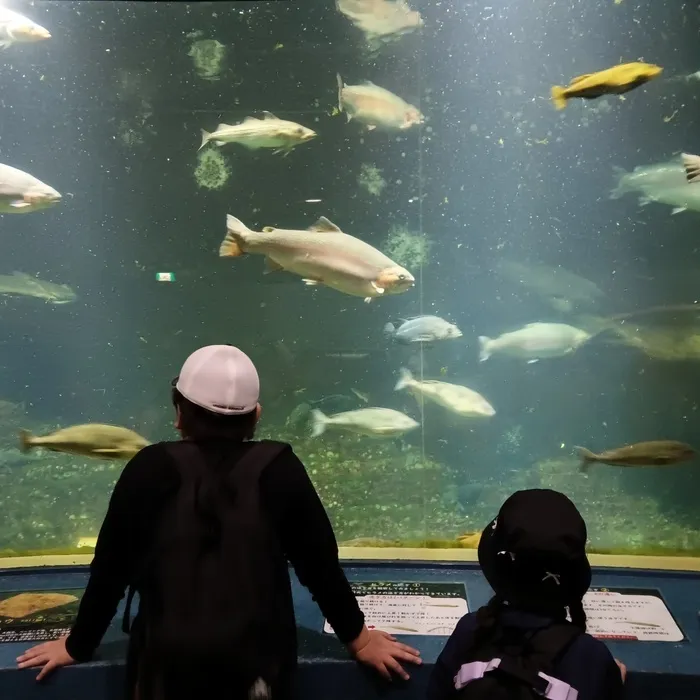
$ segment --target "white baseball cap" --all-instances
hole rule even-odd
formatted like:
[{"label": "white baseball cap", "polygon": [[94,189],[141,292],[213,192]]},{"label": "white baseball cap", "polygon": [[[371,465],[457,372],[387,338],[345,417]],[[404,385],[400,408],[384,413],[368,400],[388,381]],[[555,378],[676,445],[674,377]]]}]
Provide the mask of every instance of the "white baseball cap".
[{"label": "white baseball cap", "polygon": [[175,385],[177,389],[187,400],[213,413],[224,415],[238,415],[252,412],[258,404],[260,387],[258,373],[250,358],[238,348],[230,345],[211,345],[200,348],[189,356],[183,365]]}]

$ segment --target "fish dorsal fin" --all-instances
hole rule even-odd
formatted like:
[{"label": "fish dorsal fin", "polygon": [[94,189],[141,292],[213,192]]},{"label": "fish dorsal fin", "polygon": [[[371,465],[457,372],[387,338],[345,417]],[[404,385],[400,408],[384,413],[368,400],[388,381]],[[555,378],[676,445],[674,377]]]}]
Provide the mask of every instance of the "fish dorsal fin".
[{"label": "fish dorsal fin", "polygon": [[216,131],[219,131],[232,128],[232,125],[230,125],[225,123],[221,123],[217,126]]},{"label": "fish dorsal fin", "polygon": [[268,111],[264,111],[262,112],[263,116],[263,120],[279,120],[274,114]]},{"label": "fish dorsal fin", "polygon": [[311,231],[331,233],[342,233],[341,229],[339,228],[324,216],[322,216],[312,225],[307,229]]},{"label": "fish dorsal fin", "polygon": [[583,74],[572,78],[569,85],[573,85],[586,79],[590,77],[593,74]]}]

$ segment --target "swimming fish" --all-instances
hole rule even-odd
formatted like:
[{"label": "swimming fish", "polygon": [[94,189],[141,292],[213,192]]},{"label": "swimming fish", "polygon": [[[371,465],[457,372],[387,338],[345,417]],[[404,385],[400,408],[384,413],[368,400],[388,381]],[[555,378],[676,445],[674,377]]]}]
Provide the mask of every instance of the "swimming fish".
[{"label": "swimming fish", "polygon": [[332,427],[366,436],[377,437],[393,437],[404,434],[418,427],[419,423],[403,413],[392,409],[374,407],[370,407],[327,416],[319,410],[313,410],[311,415],[312,423],[312,436],[316,437],[324,433],[328,427]]},{"label": "swimming fish", "polygon": [[0,8],[0,48],[7,48],[16,43],[27,43],[39,41],[51,38],[51,34],[43,27],[26,17],[16,12],[4,8]]},{"label": "swimming fish", "polygon": [[700,187],[689,186],[687,182],[684,185],[677,187],[661,189],[657,188],[647,188],[642,190],[643,194],[640,196],[639,201],[640,206],[645,206],[653,202],[666,204],[672,207],[671,215],[675,215],[689,210],[700,211]]},{"label": "swimming fish", "polygon": [[26,452],[35,447],[42,447],[51,451],[68,453],[103,459],[124,459],[131,458],[143,448],[150,444],[147,440],[133,431],[126,428],[111,425],[97,424],[83,424],[60,429],[55,432],[45,436],[35,436],[23,429],[20,433],[20,445],[22,452]]},{"label": "swimming fish", "polygon": [[551,87],[551,95],[553,103],[558,110],[564,109],[569,99],[576,97],[587,99],[592,99],[609,94],[623,94],[649,81],[660,74],[663,69],[657,65],[639,62],[621,64],[595,73],[581,75],[572,79],[568,87],[557,86]]},{"label": "swimming fish", "polygon": [[613,168],[617,180],[617,184],[610,194],[610,199],[616,199],[627,193],[637,191],[662,190],[683,187],[687,184],[686,173],[684,166],[680,159],[675,158],[670,161],[635,167],[632,171],[628,172],[618,167]]},{"label": "swimming fish", "polygon": [[61,194],[53,188],[31,175],[12,166],[0,164],[0,213],[27,213],[43,209],[52,206],[61,200]]},{"label": "swimming fish", "polygon": [[506,333],[494,339],[484,336],[479,337],[480,352],[479,357],[480,362],[487,361],[492,354],[498,353],[525,359],[530,363],[536,362],[540,359],[561,356],[571,353],[592,337],[588,332],[566,324],[537,322],[529,324],[515,331]]},{"label": "swimming fish", "polygon": [[362,31],[371,49],[376,49],[382,44],[408,33],[414,31],[423,25],[423,21],[419,12],[410,9],[405,0],[336,0],[337,9]]},{"label": "swimming fish", "polygon": [[686,175],[687,182],[690,184],[700,182],[700,156],[682,153],[681,156]]},{"label": "swimming fish", "polygon": [[424,121],[424,117],[418,109],[393,93],[370,82],[352,86],[344,84],[339,73],[337,77],[339,110],[346,112],[348,122],[353,118],[366,126],[369,131],[378,128],[388,130],[405,130]]},{"label": "swimming fish", "polygon": [[417,398],[421,396],[426,399],[444,407],[451,412],[464,417],[492,417],[496,412],[492,405],[479,393],[464,386],[433,380],[416,380],[408,369],[402,368],[400,372],[400,378],[394,390],[408,389],[411,394]]},{"label": "swimming fish", "polygon": [[596,454],[584,447],[575,447],[582,459],[580,470],[586,472],[591,463],[602,463],[614,466],[662,466],[673,465],[693,459],[695,455],[695,451],[690,445],[676,441],[661,440],[636,443],[609,450]]},{"label": "swimming fish", "polygon": [[405,320],[404,319],[397,329],[392,323],[387,323],[384,328],[385,334],[394,340],[403,343],[429,343],[439,340],[452,339],[461,337],[462,333],[456,325],[436,316],[425,315]]},{"label": "swimming fish", "polygon": [[74,302],[77,298],[76,292],[67,284],[59,284],[40,279],[22,272],[15,271],[12,275],[0,275],[0,295],[15,296],[23,296],[37,298],[53,304],[60,305]]},{"label": "swimming fish", "polygon": [[236,257],[248,253],[266,255],[267,271],[285,270],[301,276],[307,285],[322,284],[350,295],[364,297],[366,303],[381,295],[403,293],[412,287],[415,281],[412,274],[369,244],[343,232],[325,217],[321,217],[307,230],[290,230],[265,227],[261,233],[250,230],[239,220],[228,214],[226,236],[220,247],[219,256],[224,257]]},{"label": "swimming fish", "polygon": [[202,130],[202,140],[199,151],[211,141],[217,146],[222,146],[228,143],[236,143],[252,150],[263,148],[275,148],[274,154],[282,152],[285,156],[295,147],[312,139],[317,135],[314,131],[294,122],[279,119],[270,112],[263,112],[263,120],[249,116],[240,124],[232,125],[221,123],[213,133]]}]

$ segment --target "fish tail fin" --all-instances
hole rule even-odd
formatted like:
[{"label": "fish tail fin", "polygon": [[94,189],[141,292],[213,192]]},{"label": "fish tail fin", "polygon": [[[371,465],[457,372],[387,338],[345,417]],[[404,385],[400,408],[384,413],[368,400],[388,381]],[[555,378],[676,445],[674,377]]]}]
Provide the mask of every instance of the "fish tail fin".
[{"label": "fish tail fin", "polygon": [[686,174],[688,184],[700,182],[700,156],[696,155],[682,153],[681,155]]},{"label": "fish tail fin", "polygon": [[394,335],[395,329],[394,325],[390,322],[389,322],[384,326],[383,330],[385,335],[390,337]]},{"label": "fish tail fin", "polygon": [[201,138],[202,136],[201,144],[198,150],[201,150],[209,142],[211,135],[210,133],[203,129],[201,131]]},{"label": "fish tail fin", "polygon": [[578,453],[581,459],[580,470],[582,473],[586,473],[591,463],[593,463],[597,461],[596,455],[591,451],[584,447],[578,446],[573,447]]},{"label": "fish tail fin", "polygon": [[244,243],[246,234],[252,232],[242,222],[232,215],[227,215],[227,232],[225,237],[220,246],[219,253],[219,257],[237,257],[244,254]]},{"label": "fish tail fin", "polygon": [[19,433],[20,447],[21,452],[25,453],[29,451],[33,446],[33,436],[31,432],[27,430],[22,429]]},{"label": "fish tail fin", "polygon": [[613,173],[618,182],[610,194],[610,199],[618,199],[629,191],[630,191],[623,183],[623,178],[628,172],[618,166],[613,166]]},{"label": "fish tail fin", "polygon": [[400,373],[400,377],[395,387],[395,391],[401,390],[407,387],[413,379],[413,375],[409,370],[405,368],[401,368]]},{"label": "fish tail fin", "polygon": [[328,418],[322,411],[315,409],[311,411],[312,431],[312,437],[318,437],[324,433],[328,422]]},{"label": "fish tail fin", "polygon": [[486,336],[478,336],[479,348],[479,361],[484,362],[489,359],[491,355],[490,346],[492,339]]},{"label": "fish tail fin", "polygon": [[341,113],[343,111],[342,100],[342,92],[344,85],[341,75],[337,72],[336,77],[338,89],[338,108]]},{"label": "fish tail fin", "polygon": [[553,102],[556,109],[561,110],[565,108],[567,103],[566,91],[564,87],[558,86],[553,86],[551,89],[551,98]]}]

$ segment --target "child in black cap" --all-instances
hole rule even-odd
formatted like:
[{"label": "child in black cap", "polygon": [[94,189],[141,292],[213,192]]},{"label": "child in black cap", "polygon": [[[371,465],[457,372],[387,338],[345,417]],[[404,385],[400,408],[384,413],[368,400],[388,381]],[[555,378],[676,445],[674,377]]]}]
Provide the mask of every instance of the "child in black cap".
[{"label": "child in black cap", "polygon": [[563,494],[551,490],[535,489],[517,492],[507,499],[495,520],[487,526],[481,537],[478,553],[482,572],[496,594],[487,605],[463,617],[438,658],[430,680],[427,696],[429,700],[514,697],[518,698],[545,697],[551,700],[617,700],[624,696],[625,666],[614,659],[603,642],[586,634],[586,618],[581,601],[591,583],[591,571],[585,550],[587,535],[585,523],[573,503]]}]

